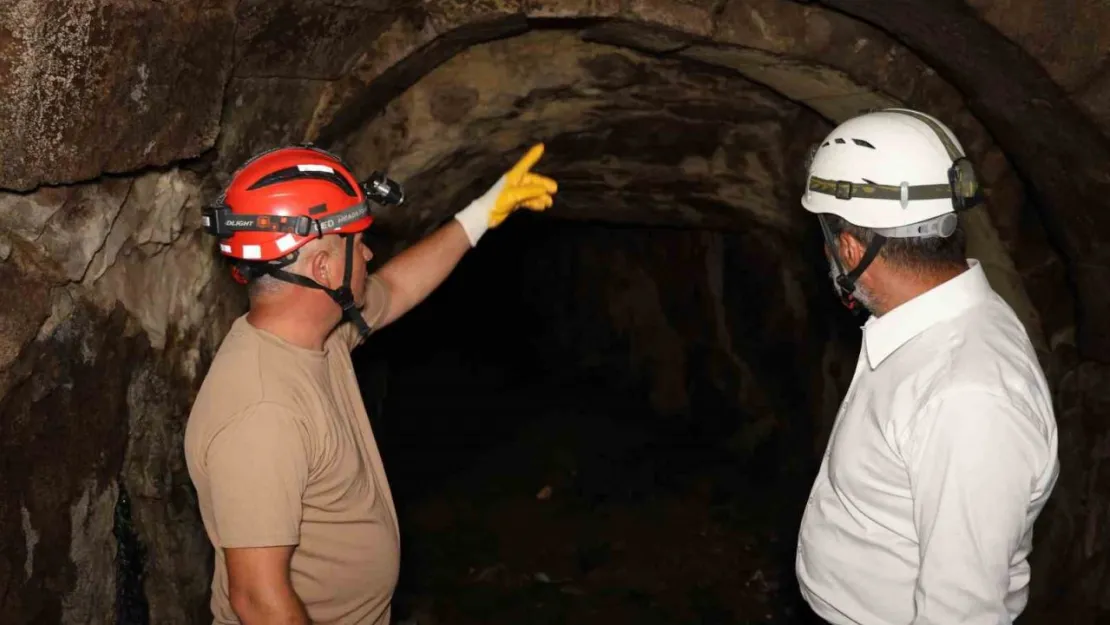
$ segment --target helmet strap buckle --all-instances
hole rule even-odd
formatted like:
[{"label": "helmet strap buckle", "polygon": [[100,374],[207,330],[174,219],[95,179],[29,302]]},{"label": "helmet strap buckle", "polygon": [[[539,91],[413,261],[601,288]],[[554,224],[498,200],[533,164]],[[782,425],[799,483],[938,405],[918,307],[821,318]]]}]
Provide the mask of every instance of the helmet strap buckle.
[{"label": "helmet strap buckle", "polygon": [[836,277],[836,281],[839,287],[847,293],[851,293],[855,288],[855,280],[842,273],[841,273]]},{"label": "helmet strap buckle", "polygon": [[344,234],[346,252],[343,285],[333,292],[333,297],[343,310],[343,316],[356,325],[362,338],[368,337],[372,330],[366,322],[360,310],[356,307],[354,297],[350,286],[356,250],[356,236],[349,234]]},{"label": "helmet strap buckle", "polygon": [[842,200],[848,200],[852,199],[853,185],[850,181],[837,181],[835,189],[835,198]]},{"label": "helmet strap buckle", "polygon": [[329,294],[332,298],[342,309],[346,313],[356,306],[354,297],[352,291],[348,285],[344,285],[336,289],[329,290]]},{"label": "helmet strap buckle", "polygon": [[310,217],[303,215],[302,216],[298,216],[293,226],[294,232],[297,235],[303,237],[307,236],[313,232],[313,224],[317,221]]}]

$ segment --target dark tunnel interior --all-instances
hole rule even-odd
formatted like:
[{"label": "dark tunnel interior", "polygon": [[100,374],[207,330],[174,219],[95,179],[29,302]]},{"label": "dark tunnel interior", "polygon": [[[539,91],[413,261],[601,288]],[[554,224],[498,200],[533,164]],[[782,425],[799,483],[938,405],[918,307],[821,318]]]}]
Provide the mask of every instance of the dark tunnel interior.
[{"label": "dark tunnel interior", "polygon": [[[810,344],[799,346],[761,329],[762,313],[788,305],[764,289],[743,236],[690,230],[575,222],[523,213],[466,256],[451,277],[419,307],[356,350],[354,359],[401,518],[404,559],[396,602],[399,617],[421,623],[688,623],[807,622],[793,576],[796,528],[823,442],[821,425],[812,414],[812,364],[802,362],[804,351],[834,340],[849,344],[861,321],[839,305],[829,284],[818,240],[808,237],[796,253],[810,260],[804,295],[814,304],[812,328],[791,330]],[[717,322],[700,308],[683,304],[698,297],[698,267],[672,255],[675,249],[697,250],[708,238],[722,245],[723,310],[739,333],[737,344],[753,367],[751,380],[721,380],[705,333],[685,332],[672,360],[656,361],[654,371],[637,371],[632,349],[667,328],[615,329],[605,308],[628,278],[628,264],[669,265],[675,290],[657,293],[665,317],[691,329]],[[665,408],[650,398],[663,392],[659,376],[677,376],[687,397]],[[744,403],[747,384],[760,386],[760,403]]]}]

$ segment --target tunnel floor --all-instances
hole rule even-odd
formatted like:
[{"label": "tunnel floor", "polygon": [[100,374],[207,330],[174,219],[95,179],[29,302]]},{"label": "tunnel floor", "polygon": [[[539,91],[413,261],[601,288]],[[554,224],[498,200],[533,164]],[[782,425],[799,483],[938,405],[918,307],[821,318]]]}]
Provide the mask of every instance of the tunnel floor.
[{"label": "tunnel floor", "polygon": [[406,625],[521,623],[795,623],[807,613],[792,587],[791,558],[796,525],[783,485],[752,470],[757,460],[742,463],[684,424],[662,423],[640,414],[635,401],[604,390],[533,385],[494,393],[428,392],[393,385],[375,426],[392,484],[403,533],[401,577],[395,598],[394,621]]}]

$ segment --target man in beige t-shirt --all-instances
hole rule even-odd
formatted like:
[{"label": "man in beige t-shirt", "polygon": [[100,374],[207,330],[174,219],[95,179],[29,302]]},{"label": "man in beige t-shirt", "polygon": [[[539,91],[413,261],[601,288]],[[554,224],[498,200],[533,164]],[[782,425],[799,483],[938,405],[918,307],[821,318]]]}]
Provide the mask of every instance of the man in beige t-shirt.
[{"label": "man in beige t-shirt", "polygon": [[255,157],[236,172],[220,200],[204,215],[207,230],[220,238],[220,251],[234,262],[236,278],[249,285],[250,312],[236,320],[217,353],[196,398],[186,429],[185,453],[206,531],[216,550],[211,606],[215,625],[296,624],[375,625],[388,623],[399,566],[399,530],[390,490],[349,354],[373,331],[399,318],[434,290],[482,235],[519,207],[542,211],[552,205],[555,181],[528,172],[544,151],[538,144],[484,195],[459,212],[451,222],[389,261],[373,276],[366,275],[371,253],[359,237],[371,224],[370,201],[396,206],[404,199],[400,185],[377,173],[361,184],[337,156],[309,147],[281,148]]}]

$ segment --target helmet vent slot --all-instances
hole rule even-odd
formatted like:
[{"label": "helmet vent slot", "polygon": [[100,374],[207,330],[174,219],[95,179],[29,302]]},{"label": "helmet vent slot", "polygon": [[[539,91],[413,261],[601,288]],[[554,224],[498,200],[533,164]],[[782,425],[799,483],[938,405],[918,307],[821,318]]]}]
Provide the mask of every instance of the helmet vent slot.
[{"label": "helmet vent slot", "polygon": [[296,167],[291,167],[268,174],[251,185],[247,190],[256,190],[267,186],[300,179],[315,179],[330,182],[338,187],[348,196],[357,197],[357,192],[344,177],[334,172],[303,170]]}]

